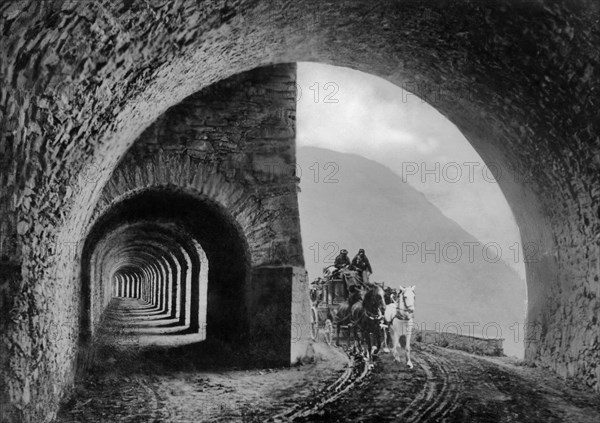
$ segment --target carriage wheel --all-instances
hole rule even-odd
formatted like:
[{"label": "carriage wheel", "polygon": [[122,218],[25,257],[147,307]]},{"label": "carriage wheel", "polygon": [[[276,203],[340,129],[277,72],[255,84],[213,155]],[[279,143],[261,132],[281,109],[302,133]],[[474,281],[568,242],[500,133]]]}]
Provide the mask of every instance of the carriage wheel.
[{"label": "carriage wheel", "polygon": [[311,308],[311,332],[312,340],[316,342],[319,342],[319,328],[318,313],[316,309],[315,308]]}]

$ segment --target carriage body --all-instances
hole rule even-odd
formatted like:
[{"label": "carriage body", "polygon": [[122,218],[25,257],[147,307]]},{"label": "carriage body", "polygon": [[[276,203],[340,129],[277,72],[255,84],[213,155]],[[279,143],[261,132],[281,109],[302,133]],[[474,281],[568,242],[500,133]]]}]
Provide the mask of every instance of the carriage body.
[{"label": "carriage body", "polygon": [[[316,278],[311,284],[310,294],[311,298],[311,333],[313,341],[320,342],[323,334],[327,343],[331,343],[333,335],[333,327],[326,328],[326,320],[330,311],[333,318],[332,324],[334,323],[340,304],[348,301],[349,295],[348,285],[341,273],[333,275],[325,271],[324,276]],[[385,283],[370,282],[385,290]],[[346,333],[351,328],[347,325],[339,325]],[[349,283],[356,282],[356,279]]]},{"label": "carriage body", "polygon": [[340,304],[348,299],[348,291],[345,282],[341,276],[331,277],[333,276],[324,276],[318,278],[311,283],[310,293],[311,305],[311,325],[312,337],[315,342],[319,342],[321,333],[326,334],[326,338],[329,343],[331,339],[327,337],[326,326],[326,322],[329,312],[335,318]]},{"label": "carriage body", "polygon": [[[399,360],[398,349],[400,332],[395,329],[393,333],[389,333],[389,325],[383,325],[383,315],[379,321],[375,311],[365,311],[365,315],[371,319],[369,326],[353,319],[344,324],[346,317],[334,324],[341,304],[349,301],[349,287],[355,295],[364,290],[365,284],[361,281],[358,293],[352,286],[357,281],[351,276],[338,274],[335,278],[329,273],[313,281],[310,288],[311,310],[311,320],[312,338],[314,342],[320,342],[322,333],[327,343],[331,344],[333,337],[333,325],[337,327],[336,345],[340,345],[341,328],[346,334],[347,346],[353,343],[355,351],[360,350],[364,352],[362,343],[366,342],[367,350],[366,355],[370,361],[375,351],[379,351],[383,340],[384,352],[389,352],[388,343],[388,338],[392,335],[394,359]],[[367,286],[376,286],[384,291],[384,304],[395,304],[398,292],[390,287],[386,287],[385,282],[366,281]],[[413,367],[410,358],[410,333],[412,329],[412,318],[409,323],[410,329],[404,332],[406,336],[406,351],[407,365],[409,369]],[[325,322],[330,311],[332,316],[332,324],[328,329]],[[375,337],[375,345],[371,344],[373,333]],[[365,302],[368,295],[372,293],[373,289],[365,295]],[[358,337],[357,329],[363,334]],[[373,305],[372,295],[369,304]],[[364,301],[360,293],[361,297],[358,301]],[[345,311],[350,308],[346,304]],[[383,334],[383,339],[379,338]]]}]

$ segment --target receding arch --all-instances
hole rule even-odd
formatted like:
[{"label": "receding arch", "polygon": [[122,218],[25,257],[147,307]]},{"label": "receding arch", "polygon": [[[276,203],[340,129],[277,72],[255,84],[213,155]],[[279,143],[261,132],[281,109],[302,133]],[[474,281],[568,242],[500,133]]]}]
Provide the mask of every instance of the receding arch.
[{"label": "receding arch", "polygon": [[[143,191],[115,204],[106,214],[100,217],[86,240],[82,268],[83,294],[82,333],[88,333],[91,325],[88,309],[92,298],[90,274],[90,263],[97,245],[108,237],[110,248],[104,250],[107,260],[121,255],[125,261],[112,263],[125,276],[145,268],[157,275],[149,280],[163,280],[162,286],[154,285],[154,289],[157,293],[156,306],[159,312],[167,312],[169,304],[173,304],[175,300],[172,288],[166,281],[174,279],[175,262],[168,258],[169,253],[176,256],[180,266],[186,269],[181,290],[191,289],[187,304],[182,300],[179,311],[183,319],[192,318],[188,323],[190,331],[206,330],[206,336],[230,340],[240,335],[239,330],[245,323],[244,318],[246,285],[250,277],[249,266],[250,262],[247,244],[235,223],[217,205],[187,194],[163,189]],[[138,257],[141,261],[137,264],[127,257]],[[206,313],[206,322],[201,322],[201,313]],[[90,342],[89,333],[87,338],[81,338],[83,343]],[[231,257],[237,258],[237,263],[231,263]],[[175,310],[171,307],[170,314],[174,317]],[[114,275],[115,267],[109,272]],[[206,292],[200,295],[203,288]]]}]

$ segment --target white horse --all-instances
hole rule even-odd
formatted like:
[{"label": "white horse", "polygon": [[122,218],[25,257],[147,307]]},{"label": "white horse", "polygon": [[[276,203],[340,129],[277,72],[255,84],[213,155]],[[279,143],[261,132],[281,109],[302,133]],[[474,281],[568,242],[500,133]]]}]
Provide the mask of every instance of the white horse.
[{"label": "white horse", "polygon": [[400,361],[398,350],[400,346],[400,339],[401,335],[405,335],[406,339],[406,351],[407,367],[413,368],[410,356],[410,341],[414,323],[415,285],[406,288],[400,287],[398,303],[393,302],[387,305],[384,314],[385,321],[388,325],[390,329],[390,334],[392,338],[392,351],[396,361]]}]

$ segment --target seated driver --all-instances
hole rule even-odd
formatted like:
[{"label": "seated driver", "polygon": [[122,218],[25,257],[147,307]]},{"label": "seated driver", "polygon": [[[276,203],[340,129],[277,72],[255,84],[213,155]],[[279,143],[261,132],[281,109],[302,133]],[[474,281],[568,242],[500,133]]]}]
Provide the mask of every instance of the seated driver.
[{"label": "seated driver", "polygon": [[341,249],[339,255],[335,258],[334,265],[337,270],[336,274],[337,273],[343,268],[350,266],[351,264],[350,260],[347,254],[349,252],[345,249]]},{"label": "seated driver", "polygon": [[372,269],[369,261],[365,254],[365,249],[359,249],[358,253],[353,259],[351,264],[353,268],[357,270],[361,276],[364,284],[369,284],[369,275],[372,274]]}]

